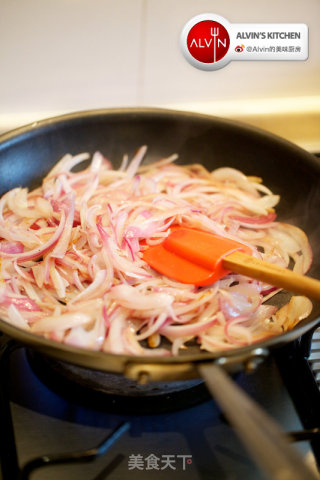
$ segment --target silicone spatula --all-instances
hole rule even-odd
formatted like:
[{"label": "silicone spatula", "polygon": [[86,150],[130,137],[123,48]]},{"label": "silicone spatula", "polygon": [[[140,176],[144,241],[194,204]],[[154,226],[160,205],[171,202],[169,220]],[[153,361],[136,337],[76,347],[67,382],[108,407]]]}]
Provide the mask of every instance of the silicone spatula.
[{"label": "silicone spatula", "polygon": [[288,269],[275,265],[252,256],[252,251],[248,246],[236,241],[210,233],[195,229],[184,227],[174,227],[161,244],[149,246],[143,251],[143,258],[152,268],[168,277],[183,283],[192,284],[199,286],[209,285],[222,278],[230,272],[238,273],[264,282],[274,286],[284,288],[292,292],[302,294],[320,301],[320,281],[294,272]]}]

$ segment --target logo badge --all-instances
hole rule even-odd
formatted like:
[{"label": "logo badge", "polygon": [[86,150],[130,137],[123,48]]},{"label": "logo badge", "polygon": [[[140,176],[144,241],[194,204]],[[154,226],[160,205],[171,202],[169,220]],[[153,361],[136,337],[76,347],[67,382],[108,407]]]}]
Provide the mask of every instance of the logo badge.
[{"label": "logo badge", "polygon": [[221,23],[210,20],[205,20],[197,23],[190,29],[187,38],[187,47],[190,54],[195,60],[209,64],[218,62],[225,56],[228,51],[230,43],[230,38],[227,30]]},{"label": "logo badge", "polygon": [[214,70],[224,67],[229,61],[224,60],[230,47],[230,37],[228,32],[229,24],[225,19],[217,15],[211,14],[202,14],[191,19],[185,26],[182,32],[180,41],[182,51],[186,59],[195,67],[204,70]]},{"label": "logo badge", "polygon": [[217,70],[227,65],[230,61],[257,60],[264,60],[305,61],[308,57],[308,27],[304,24],[232,24],[222,17],[215,14],[206,13],[198,15],[187,22],[182,31],[180,39],[180,44],[183,55],[191,65],[199,69],[207,71]]}]

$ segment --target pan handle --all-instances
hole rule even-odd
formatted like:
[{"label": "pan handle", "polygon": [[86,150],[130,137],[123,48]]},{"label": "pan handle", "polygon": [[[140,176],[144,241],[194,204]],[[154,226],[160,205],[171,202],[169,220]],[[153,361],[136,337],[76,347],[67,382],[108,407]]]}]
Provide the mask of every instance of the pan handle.
[{"label": "pan handle", "polygon": [[221,408],[256,463],[272,480],[320,480],[307,466],[303,460],[286,439],[285,434],[272,418],[241,389],[233,382],[225,371],[214,363],[201,363],[198,368],[201,375],[204,379],[210,392]]}]

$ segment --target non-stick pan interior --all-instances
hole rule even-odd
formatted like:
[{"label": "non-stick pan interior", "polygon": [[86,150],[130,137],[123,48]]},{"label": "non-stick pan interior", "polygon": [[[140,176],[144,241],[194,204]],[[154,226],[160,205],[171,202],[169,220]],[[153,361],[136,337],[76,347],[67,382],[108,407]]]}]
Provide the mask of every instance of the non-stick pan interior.
[{"label": "non-stick pan interior", "polygon": [[[74,154],[86,151],[93,153],[98,150],[113,162],[115,168],[120,163],[124,154],[132,155],[139,146],[148,145],[146,161],[151,162],[174,153],[179,153],[179,163],[201,163],[210,170],[223,166],[235,167],[246,174],[262,177],[265,184],[282,198],[277,208],[278,219],[298,225],[307,233],[314,253],[314,261],[310,274],[320,279],[320,263],[319,248],[320,230],[319,221],[320,199],[320,188],[319,184],[320,164],[315,157],[286,141],[258,130],[217,118],[172,111],[148,109],[128,109],[124,110],[105,110],[77,113],[38,123],[3,136],[0,145],[0,195],[15,186],[27,186],[32,188],[40,184],[42,178],[54,164],[66,153]],[[319,305],[316,305],[309,321],[317,318],[320,312]],[[286,303],[287,295],[282,294],[278,297],[281,304]],[[305,327],[306,320],[300,325]]]}]

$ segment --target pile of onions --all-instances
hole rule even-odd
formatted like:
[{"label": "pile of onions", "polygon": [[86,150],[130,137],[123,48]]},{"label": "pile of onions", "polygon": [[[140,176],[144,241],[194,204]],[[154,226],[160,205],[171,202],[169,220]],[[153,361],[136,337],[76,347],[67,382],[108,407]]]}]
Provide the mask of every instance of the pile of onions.
[{"label": "pile of onions", "polygon": [[[279,310],[265,301],[280,290],[237,274],[230,274],[210,286],[201,288],[176,282],[157,273],[143,261],[141,253],[147,245],[162,241],[174,224],[198,228],[237,240],[251,247],[254,256],[285,267],[291,262],[295,271],[305,274],[313,259],[306,235],[295,226],[277,222],[274,208],[279,200],[257,177],[248,177],[233,168],[220,168],[210,172],[198,164],[179,166],[175,164],[176,155],[148,165],[140,166],[147,149],[141,146],[130,163],[126,155],[119,170],[113,170],[111,163],[98,152],[93,155],[89,167],[76,173],[72,171],[75,166],[90,158],[89,154],[65,155],[44,179],[41,187],[31,192],[23,188],[16,188],[6,193],[0,200],[0,317],[15,326],[66,344],[120,354],[147,355],[175,355],[190,342],[197,342],[204,350],[215,351],[248,345],[285,331],[310,314],[312,304],[306,297],[293,297],[288,305]],[[164,337],[171,342],[171,349],[164,348]]]}]

